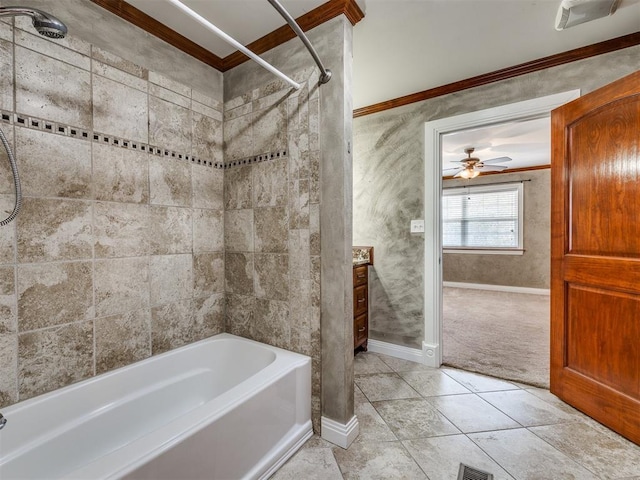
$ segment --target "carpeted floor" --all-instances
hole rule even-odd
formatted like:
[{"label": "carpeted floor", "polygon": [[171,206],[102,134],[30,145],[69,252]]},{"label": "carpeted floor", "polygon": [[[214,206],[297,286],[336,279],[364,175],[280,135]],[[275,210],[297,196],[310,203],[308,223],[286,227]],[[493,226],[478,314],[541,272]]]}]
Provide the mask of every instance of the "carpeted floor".
[{"label": "carpeted floor", "polygon": [[546,388],[549,388],[549,351],[550,347],[549,308],[549,296],[443,287],[443,364],[496,377]]}]

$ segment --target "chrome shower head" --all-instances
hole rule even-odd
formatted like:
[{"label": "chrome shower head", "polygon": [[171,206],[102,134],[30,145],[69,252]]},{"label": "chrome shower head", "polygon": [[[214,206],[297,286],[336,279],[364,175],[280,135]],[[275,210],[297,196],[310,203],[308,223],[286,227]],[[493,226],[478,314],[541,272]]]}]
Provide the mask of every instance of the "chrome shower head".
[{"label": "chrome shower head", "polygon": [[54,16],[40,10],[33,8],[14,6],[7,7],[0,7],[0,17],[7,16],[27,16],[31,17],[33,26],[40,34],[49,38],[58,39],[64,38],[67,33],[67,29],[66,25]]}]

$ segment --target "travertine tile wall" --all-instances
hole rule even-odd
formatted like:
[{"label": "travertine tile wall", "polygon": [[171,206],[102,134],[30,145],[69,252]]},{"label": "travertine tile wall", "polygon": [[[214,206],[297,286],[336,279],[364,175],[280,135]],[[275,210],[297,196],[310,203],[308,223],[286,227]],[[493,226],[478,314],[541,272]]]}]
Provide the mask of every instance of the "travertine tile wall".
[{"label": "travertine tile wall", "polygon": [[[0,95],[1,125],[17,154],[24,194],[23,209],[15,222],[0,229],[0,406],[4,406],[223,331],[224,327],[224,225],[222,149],[222,102],[72,36],[57,43],[35,35],[29,21],[17,18],[15,29],[12,23],[0,22]],[[0,208],[4,218],[13,208],[13,188],[4,151],[0,163]]]},{"label": "travertine tile wall", "polygon": [[225,159],[225,194],[226,331],[239,335],[311,356],[313,360],[313,419],[318,432],[320,413],[320,314],[319,149],[319,91],[317,69],[309,69],[294,76],[305,85],[298,92],[279,81],[271,82],[225,102],[224,127]]}]

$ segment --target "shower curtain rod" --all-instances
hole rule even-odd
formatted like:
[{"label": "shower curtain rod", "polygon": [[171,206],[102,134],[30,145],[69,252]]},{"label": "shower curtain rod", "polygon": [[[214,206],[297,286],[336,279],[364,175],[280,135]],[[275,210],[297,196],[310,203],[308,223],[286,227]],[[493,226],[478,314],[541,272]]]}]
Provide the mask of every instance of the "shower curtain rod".
[{"label": "shower curtain rod", "polygon": [[296,89],[300,89],[301,85],[293,80],[251,51],[203,17],[193,10],[185,5],[180,0],[169,0],[169,2],[190,16],[217,35],[222,39],[236,48],[244,54],[255,61],[261,66],[270,72],[274,74],[291,85]]},{"label": "shower curtain rod", "polygon": [[277,0],[268,0],[271,5],[276,9],[287,22],[292,29],[304,44],[316,63],[321,72],[319,80],[321,84],[327,83],[331,78],[332,73],[329,69],[325,68],[316,51],[311,44],[308,38],[299,26],[295,20]]}]

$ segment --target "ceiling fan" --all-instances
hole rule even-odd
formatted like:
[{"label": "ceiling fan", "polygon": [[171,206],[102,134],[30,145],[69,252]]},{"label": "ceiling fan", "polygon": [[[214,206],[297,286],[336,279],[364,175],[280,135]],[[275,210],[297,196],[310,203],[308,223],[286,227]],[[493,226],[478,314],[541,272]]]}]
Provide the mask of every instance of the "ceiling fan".
[{"label": "ceiling fan", "polygon": [[495,165],[495,164],[513,160],[509,157],[499,157],[481,161],[479,158],[471,156],[475,149],[474,147],[469,147],[464,150],[468,157],[455,162],[463,165],[446,169],[442,172],[457,171],[453,178],[459,177],[467,179],[475,178],[482,173],[487,172],[501,171],[508,168],[508,167],[501,165]]}]

